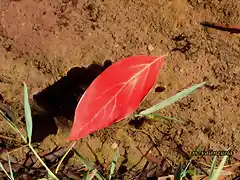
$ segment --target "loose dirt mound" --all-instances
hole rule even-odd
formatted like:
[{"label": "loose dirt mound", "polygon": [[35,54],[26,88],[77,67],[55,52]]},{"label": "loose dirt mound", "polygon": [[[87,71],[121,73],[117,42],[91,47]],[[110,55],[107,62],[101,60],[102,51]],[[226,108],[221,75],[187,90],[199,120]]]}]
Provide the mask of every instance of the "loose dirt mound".
[{"label": "loose dirt mound", "polygon": [[[189,155],[199,144],[206,149],[221,150],[229,148],[235,150],[240,147],[240,75],[240,44],[239,35],[210,29],[205,29],[199,24],[205,21],[235,25],[240,24],[240,2],[232,0],[213,1],[181,0],[140,0],[136,1],[116,0],[8,0],[0,0],[0,108],[8,109],[8,115],[22,127],[21,120],[23,116],[23,94],[22,81],[27,83],[31,97],[35,99],[34,114],[35,141],[43,141],[39,147],[39,151],[50,151],[57,147],[67,146],[65,139],[70,129],[75,106],[80,96],[95,77],[111,64],[109,60],[113,62],[125,57],[138,54],[151,55],[162,55],[172,51],[168,56],[157,83],[166,88],[164,92],[152,92],[144,102],[141,108],[148,107],[172,95],[188,86],[207,80],[209,84],[192,95],[160,112],[162,115],[174,117],[182,120],[184,124],[171,123],[164,121],[143,123],[138,130],[127,120],[95,133],[78,143],[76,149],[92,162],[98,160],[101,165],[110,163],[114,153],[110,144],[119,143],[121,157],[118,164],[120,174],[130,170],[125,176],[131,176],[140,172],[137,177],[160,176],[170,173],[181,163],[186,163]],[[4,121],[0,121],[0,132],[2,136],[15,137]],[[148,163],[146,158],[141,158],[143,153],[152,148],[152,155],[159,161]],[[24,150],[12,152],[12,156],[17,162],[25,159]],[[0,143],[10,150],[20,145],[0,138]],[[72,158],[67,167],[76,164],[80,164],[77,159]],[[209,163],[209,158],[205,157],[200,160]],[[229,163],[234,162],[232,158]]]}]

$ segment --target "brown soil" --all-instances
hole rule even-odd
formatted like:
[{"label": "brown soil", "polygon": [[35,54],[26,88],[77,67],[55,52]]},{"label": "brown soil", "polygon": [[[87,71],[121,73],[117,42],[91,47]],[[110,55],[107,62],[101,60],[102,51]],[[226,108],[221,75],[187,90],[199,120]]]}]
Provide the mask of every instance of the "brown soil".
[{"label": "brown soil", "polygon": [[[180,163],[187,164],[189,154],[200,144],[202,149],[222,150],[229,148],[235,150],[240,148],[240,56],[240,39],[239,35],[212,29],[204,29],[199,23],[206,21],[232,25],[240,24],[240,1],[228,0],[208,0],[204,1],[190,0],[141,0],[135,1],[124,0],[0,0],[0,94],[1,106],[7,107],[9,111],[8,115],[24,130],[22,122],[23,116],[23,80],[27,83],[30,95],[33,100],[34,128],[33,134],[35,142],[41,142],[38,148],[39,152],[49,152],[58,147],[66,147],[69,143],[65,139],[70,130],[75,106],[80,96],[95,77],[110,64],[109,59],[113,62],[129,56],[138,54],[151,55],[162,55],[174,50],[168,55],[157,83],[166,88],[163,92],[151,92],[140,108],[149,107],[183,89],[193,84],[208,80],[209,84],[188,97],[160,112],[163,115],[181,119],[184,123],[170,123],[166,121],[146,122],[138,130],[126,120],[91,135],[78,142],[76,148],[91,162],[98,160],[101,165],[107,165],[111,162],[114,152],[111,148],[112,143],[117,143],[120,148],[120,158],[117,164],[120,174],[124,174],[125,179],[137,174],[134,178],[139,179],[153,176],[157,177],[173,173]],[[19,143],[13,143],[16,136],[4,121],[0,121],[0,135],[14,138],[11,142],[1,137],[0,142],[9,150],[19,147]],[[11,153],[13,160],[19,162],[25,159],[26,147]],[[152,147],[152,155],[158,160],[157,164],[143,157],[140,151],[147,152]],[[82,165],[74,156],[64,168],[79,167]],[[209,163],[209,157],[201,157],[200,162]],[[229,164],[234,163],[234,159],[230,157]],[[127,169],[127,173],[122,173]]]}]

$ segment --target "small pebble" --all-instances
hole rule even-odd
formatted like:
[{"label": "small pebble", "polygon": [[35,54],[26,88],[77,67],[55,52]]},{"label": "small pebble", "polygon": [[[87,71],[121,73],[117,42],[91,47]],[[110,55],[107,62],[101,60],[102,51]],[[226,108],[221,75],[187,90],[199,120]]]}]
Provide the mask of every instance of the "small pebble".
[{"label": "small pebble", "polygon": [[155,49],[150,43],[148,46],[148,50],[151,52]]},{"label": "small pebble", "polygon": [[111,146],[112,149],[114,149],[118,148],[118,144],[117,143],[113,143]]}]

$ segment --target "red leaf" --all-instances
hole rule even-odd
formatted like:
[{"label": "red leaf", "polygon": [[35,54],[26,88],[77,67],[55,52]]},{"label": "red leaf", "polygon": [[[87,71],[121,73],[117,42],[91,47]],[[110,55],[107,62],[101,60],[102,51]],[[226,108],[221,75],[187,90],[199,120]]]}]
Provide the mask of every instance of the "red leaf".
[{"label": "red leaf", "polygon": [[124,119],[135,111],[154,84],[156,80],[165,56],[160,57],[146,56],[132,56],[117,62],[112,65],[103,72],[96,78],[85,92],[79,102],[75,112],[75,116],[73,126],[70,134],[67,140],[77,140],[82,138],[93,132],[109,126],[114,123]]}]

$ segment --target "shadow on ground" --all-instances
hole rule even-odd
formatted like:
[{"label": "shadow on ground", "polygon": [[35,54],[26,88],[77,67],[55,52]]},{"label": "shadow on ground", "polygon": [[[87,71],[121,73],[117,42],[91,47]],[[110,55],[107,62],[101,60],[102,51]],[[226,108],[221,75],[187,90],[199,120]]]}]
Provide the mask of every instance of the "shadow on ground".
[{"label": "shadow on ground", "polygon": [[113,63],[109,60],[106,60],[103,65],[95,64],[90,64],[87,68],[83,67],[75,67],[70,70],[69,71],[66,76],[65,76],[56,82],[39,93],[33,96],[33,98],[38,106],[42,109],[44,109],[44,113],[38,113],[33,116],[33,132],[32,136],[33,142],[40,142],[46,137],[51,134],[56,134],[58,129],[55,121],[55,117],[64,117],[61,119],[73,120],[74,116],[75,109],[78,103],[79,98],[80,98],[88,87],[96,77],[108,67]]}]

